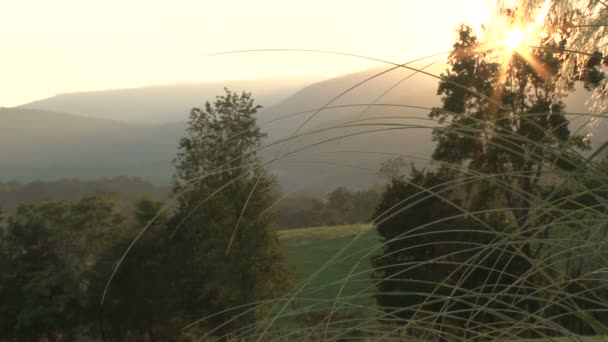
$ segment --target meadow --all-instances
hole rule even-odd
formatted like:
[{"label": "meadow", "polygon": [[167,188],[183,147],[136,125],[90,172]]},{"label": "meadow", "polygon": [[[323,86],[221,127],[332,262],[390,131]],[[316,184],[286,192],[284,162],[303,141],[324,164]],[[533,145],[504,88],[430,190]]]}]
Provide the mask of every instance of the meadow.
[{"label": "meadow", "polygon": [[379,237],[371,225],[360,224],[329,227],[316,227],[297,229],[283,230],[279,232],[279,237],[287,255],[288,261],[298,284],[305,284],[302,296],[318,299],[321,306],[331,306],[334,299],[352,298],[353,303],[365,305],[373,303],[373,286],[371,278],[371,266],[368,254],[379,244]]},{"label": "meadow", "polygon": [[[328,309],[342,305],[343,315],[357,319],[374,319],[373,310],[365,310],[375,306],[375,289],[372,278],[373,269],[369,257],[378,254],[377,248],[381,247],[380,238],[373,225],[364,224],[315,227],[281,230],[278,233],[282,245],[286,253],[289,264],[298,285],[304,284],[301,297],[310,301],[303,301],[306,305],[300,305],[304,311],[326,313]],[[520,339],[514,340],[508,339],[504,341],[543,341],[564,342],[568,341],[591,342],[608,341],[608,338],[600,336],[575,336],[570,337],[549,337],[542,339]],[[295,330],[292,321],[289,329]]]}]

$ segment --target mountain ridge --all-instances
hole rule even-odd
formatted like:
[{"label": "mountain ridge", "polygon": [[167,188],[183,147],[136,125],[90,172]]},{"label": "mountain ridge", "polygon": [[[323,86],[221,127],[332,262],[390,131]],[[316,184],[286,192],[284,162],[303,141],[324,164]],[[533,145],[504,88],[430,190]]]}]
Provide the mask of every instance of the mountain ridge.
[{"label": "mountain ridge", "polygon": [[312,81],[304,78],[294,79],[271,78],[262,80],[233,80],[218,82],[183,83],[112,89],[63,93],[23,104],[15,108],[37,109],[78,114],[82,116],[112,119],[133,123],[153,123],[158,124],[185,121],[190,108],[203,106],[205,101],[213,100],[216,96],[222,94],[224,87],[237,92],[246,91],[256,94],[256,98],[269,105],[273,104],[290,95]]},{"label": "mountain ridge", "polygon": [[[409,160],[422,165],[426,164],[434,148],[431,133],[436,123],[428,119],[429,108],[440,105],[440,99],[436,94],[437,80],[424,75],[406,70],[398,70],[375,77],[382,69],[373,69],[313,83],[290,94],[260,112],[258,118],[261,130],[269,134],[265,144],[271,144],[260,151],[260,155],[285,190],[322,194],[340,185],[360,190],[380,181],[376,171],[383,160],[400,155],[410,156]],[[79,115],[76,107],[62,112],[20,107],[0,108],[0,181],[17,180],[21,181],[48,180],[67,178],[92,179],[119,176],[139,176],[158,184],[168,184],[173,171],[172,161],[176,153],[179,138],[185,135],[187,115],[191,107],[182,111],[181,120],[167,123],[149,122],[133,122]],[[573,112],[586,111],[585,93],[577,92],[566,100],[568,110]],[[601,141],[608,131],[602,124],[597,129],[596,141]],[[370,80],[338,99],[337,95],[370,78]],[[331,102],[331,108],[316,111]],[[385,94],[386,90],[393,87],[393,91]],[[257,103],[260,99],[253,93]],[[381,106],[367,106],[376,103]]]}]

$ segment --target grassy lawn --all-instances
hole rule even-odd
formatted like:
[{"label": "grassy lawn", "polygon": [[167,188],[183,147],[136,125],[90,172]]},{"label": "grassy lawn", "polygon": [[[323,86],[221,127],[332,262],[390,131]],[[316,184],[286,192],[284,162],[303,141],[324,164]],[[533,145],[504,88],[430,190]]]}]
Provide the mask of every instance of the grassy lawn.
[{"label": "grassy lawn", "polygon": [[[368,271],[371,267],[369,254],[371,248],[379,243],[379,237],[370,225],[349,225],[347,226],[321,227],[286,230],[278,232],[281,242],[287,253],[289,262],[299,284],[306,284],[300,298],[317,299],[320,307],[331,307],[334,299],[338,298],[342,301],[367,306],[373,303],[373,294],[374,288],[370,279],[371,275]],[[341,293],[339,288],[344,287]],[[348,298],[352,296],[357,298]]]},{"label": "grassy lawn", "polygon": [[[311,306],[307,309],[316,309],[331,308],[337,298],[352,305],[344,305],[348,312],[357,316],[374,316],[373,311],[363,310],[360,306],[373,309],[375,306],[373,297],[374,289],[369,271],[371,267],[369,254],[376,255],[380,252],[369,249],[379,244],[379,237],[374,229],[369,225],[348,225],[284,230],[278,232],[280,240],[287,253],[289,263],[299,284],[305,284],[304,289],[298,297],[312,300],[300,302],[304,306]],[[594,337],[566,338],[565,337],[517,341],[552,341],[561,342],[572,341],[593,342],[608,341],[607,337]],[[341,293],[340,289],[351,271],[354,274],[361,273],[347,279]]]}]

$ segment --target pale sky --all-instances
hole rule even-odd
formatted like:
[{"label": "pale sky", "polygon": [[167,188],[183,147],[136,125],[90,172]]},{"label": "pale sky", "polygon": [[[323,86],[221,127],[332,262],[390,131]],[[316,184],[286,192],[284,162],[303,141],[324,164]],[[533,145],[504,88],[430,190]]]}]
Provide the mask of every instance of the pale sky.
[{"label": "pale sky", "polygon": [[371,1],[349,0],[311,0],[301,1],[279,0],[176,0],[170,1],[148,0],[0,0],[0,106],[13,106],[65,92],[107,89],[188,82],[205,82],[232,79],[266,78],[284,76],[316,76],[329,77],[382,65],[354,58],[295,52],[254,53],[204,58],[192,58],[206,54],[245,49],[290,48],[328,50],[365,55],[401,63],[431,54],[449,50],[454,39],[455,27],[462,22],[479,22],[488,10],[488,0],[379,0]]}]

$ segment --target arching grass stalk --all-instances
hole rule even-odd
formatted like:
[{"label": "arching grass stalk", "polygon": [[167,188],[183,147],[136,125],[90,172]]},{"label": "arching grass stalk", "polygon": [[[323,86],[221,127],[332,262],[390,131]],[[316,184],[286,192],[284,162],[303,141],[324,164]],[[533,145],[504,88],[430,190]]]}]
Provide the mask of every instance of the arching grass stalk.
[{"label": "arching grass stalk", "polygon": [[[349,249],[363,234],[358,234],[297,287],[282,297],[235,308],[235,312],[243,315],[262,307],[272,307],[256,322],[233,331],[231,336],[215,336],[247,340],[288,339],[311,340],[320,336],[325,340],[374,338],[388,340],[427,340],[431,339],[466,340],[517,340],[532,331],[538,336],[550,339],[558,334],[579,341],[577,334],[564,325],[564,320],[573,316],[598,335],[606,333],[606,323],[593,317],[608,310],[606,277],[601,271],[606,269],[608,258],[602,251],[608,242],[606,234],[607,199],[590,186],[591,182],[604,181],[608,178],[605,165],[595,161],[607,144],[603,145],[588,158],[569,146],[554,146],[499,129],[490,143],[474,128],[456,125],[457,132],[527,160],[543,160],[541,172],[509,171],[496,174],[481,173],[458,164],[431,161],[429,169],[446,168],[461,175],[457,178],[431,186],[404,181],[417,192],[400,200],[372,220],[375,225],[380,225],[426,201],[436,199],[456,210],[456,215],[435,218],[391,239],[349,254]],[[376,60],[393,66],[341,92],[324,106],[312,110],[286,114],[267,123],[312,113],[289,137],[266,143],[254,152],[281,145],[274,157],[258,166],[261,170],[277,163],[301,163],[342,166],[370,172],[375,170],[353,164],[302,159],[301,155],[316,147],[371,134],[401,134],[414,129],[450,131],[433,120],[412,116],[384,116],[360,118],[332,126],[303,131],[312,118],[327,109],[364,107],[365,115],[370,108],[385,107],[422,110],[432,109],[414,105],[372,103],[331,106],[334,101],[378,76],[402,68],[413,71],[406,79],[417,73],[440,79],[437,75],[402,64]],[[505,206],[481,210],[471,209],[453,198],[452,192],[474,187],[489,184],[502,191],[509,191],[531,208],[524,216],[530,224],[520,227],[512,222],[500,228],[487,218],[493,215],[509,215],[525,208]],[[397,262],[381,267],[357,271],[363,263],[388,245],[407,242],[409,246],[393,250],[379,258],[387,258],[414,250],[450,247],[457,249],[421,260]],[[391,268],[401,269],[384,280],[413,285],[423,285],[428,291],[401,290],[391,293],[379,291],[372,285],[343,297],[346,286],[362,281],[358,276],[375,274]],[[320,273],[352,256],[358,256],[343,279],[319,286],[307,287]],[[365,306],[353,301],[380,296],[422,296],[424,300],[409,306]],[[552,179],[555,184],[547,193],[532,192],[512,185],[511,181],[540,176]],[[454,233],[490,235],[487,243],[452,241],[419,242],[424,239]],[[407,279],[408,273],[447,266],[450,270],[440,280]],[[320,314],[324,317],[314,325],[286,328],[277,324],[284,319],[299,321],[304,314]],[[545,160],[545,153],[571,154],[575,161],[571,170],[559,169],[555,160]],[[287,145],[305,137],[321,136],[333,132],[339,134],[286,151]],[[546,140],[554,136],[554,132],[529,120],[547,113],[521,114],[524,121],[546,134]],[[506,266],[521,258],[531,266],[519,275],[497,262],[504,259]],[[330,288],[338,285],[336,298],[311,298],[306,296],[322,288]],[[450,229],[430,230],[435,226],[450,223],[458,219],[469,219],[481,228],[453,225]],[[313,151],[312,154],[383,153],[383,151]],[[373,316],[340,317],[344,309],[365,311]],[[145,226],[123,255],[114,273],[138,239],[147,230]],[[480,271],[482,276],[473,288],[465,283]],[[524,245],[535,245],[539,250],[533,256],[523,250]],[[513,148],[519,144],[528,144],[534,147],[526,152]],[[527,301],[540,304],[533,312],[526,309]],[[247,203],[244,204],[234,231],[238,230]],[[585,269],[574,273],[570,267],[583,263]],[[464,87],[468,91],[489,101],[495,100]],[[212,329],[199,339],[211,338],[217,329]],[[407,156],[413,159],[430,161],[429,156]],[[206,317],[185,327],[188,330],[210,317]],[[280,199],[258,214],[264,216]],[[502,284],[503,279],[519,278],[512,283]],[[113,274],[107,283],[101,303],[112,281]],[[342,129],[361,129],[347,134],[341,133]],[[191,184],[204,181],[206,176],[191,180]],[[594,203],[582,204],[580,198],[588,198]],[[397,84],[384,91],[380,98],[395,88]],[[403,318],[402,312],[412,312],[408,319]],[[403,121],[409,119],[418,120],[415,125]],[[230,161],[214,172],[221,173]],[[248,190],[250,195],[257,189],[255,185]],[[221,187],[204,201],[211,200]],[[364,335],[350,336],[355,330]],[[229,139],[239,138],[238,132]],[[578,112],[578,116],[592,115]],[[603,119],[604,113],[595,116]]]}]

